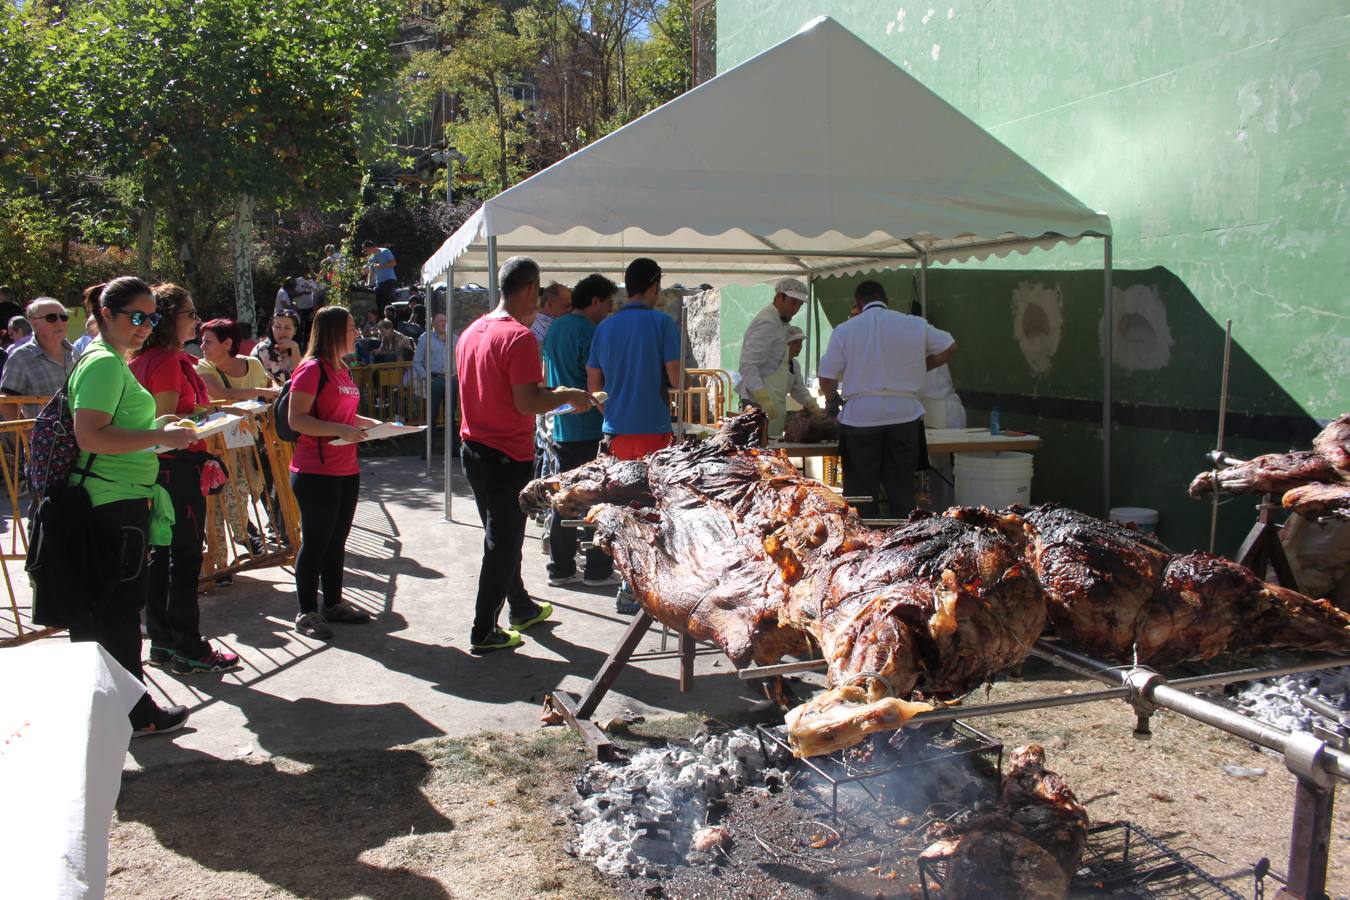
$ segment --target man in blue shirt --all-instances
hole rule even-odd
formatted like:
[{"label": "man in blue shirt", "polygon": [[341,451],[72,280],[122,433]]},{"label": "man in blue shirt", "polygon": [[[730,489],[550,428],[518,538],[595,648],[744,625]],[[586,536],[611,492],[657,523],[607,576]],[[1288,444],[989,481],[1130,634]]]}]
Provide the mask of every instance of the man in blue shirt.
[{"label": "man in blue shirt", "polygon": [[387,248],[377,246],[373,241],[367,240],[362,243],[362,251],[367,257],[366,268],[374,280],[377,306],[381,308],[393,301],[397,286],[396,261],[394,254]]},{"label": "man in blue shirt", "polygon": [[604,407],[603,433],[611,439],[609,452],[621,459],[638,459],[670,444],[672,429],[668,389],[678,382],[680,339],[674,318],[653,308],[660,294],[661,269],[653,259],[639,258],[629,264],[624,277],[628,300],[617,312],[596,328],[587,365],[588,390],[609,392]]},{"label": "man in blue shirt", "polygon": [[[591,394],[603,390],[609,394],[602,407],[604,415],[602,430],[609,442],[609,453],[622,460],[638,459],[670,445],[672,432],[669,387],[679,382],[680,337],[675,321],[669,315],[653,308],[659,298],[661,271],[654,259],[636,258],[625,270],[625,288],[629,301],[596,328],[587,365],[587,383]],[[636,614],[638,606],[625,585],[620,588],[615,610],[623,614]]]},{"label": "man in blue shirt", "polygon": [[[412,366],[418,387],[426,384],[428,369],[428,346],[430,348],[431,400],[432,419],[429,424],[434,428],[436,422],[445,411],[447,364],[447,321],[445,313],[438,313],[433,317],[433,330],[425,332],[417,339]],[[447,412],[454,419],[454,386],[452,382],[451,409]],[[452,428],[452,453],[457,445],[457,436]],[[454,342],[452,337],[449,342],[452,360]]]},{"label": "man in blue shirt", "polygon": [[[593,274],[581,280],[570,293],[570,312],[555,319],[546,334],[542,347],[546,383],[550,387],[586,388],[587,365],[596,328],[610,313],[617,285],[601,274]],[[594,547],[586,552],[584,578],[577,573],[576,561],[578,530],[561,526],[561,517],[553,514],[549,529],[549,585],[559,586],[582,580],[589,586],[615,584],[612,559]],[[602,434],[603,417],[597,409],[581,413],[560,413],[553,417],[553,438],[560,472],[576,468],[596,458]]]}]

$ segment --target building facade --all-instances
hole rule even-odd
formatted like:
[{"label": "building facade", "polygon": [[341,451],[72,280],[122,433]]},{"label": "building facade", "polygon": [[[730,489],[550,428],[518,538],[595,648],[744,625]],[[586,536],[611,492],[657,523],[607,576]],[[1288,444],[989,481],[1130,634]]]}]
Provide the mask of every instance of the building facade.
[{"label": "building facade", "polygon": [[[835,18],[1091,207],[1107,211],[1114,224],[1115,287],[1113,504],[1157,508],[1163,538],[1181,550],[1208,545],[1209,505],[1187,499],[1184,488],[1216,441],[1225,319],[1234,322],[1227,447],[1238,455],[1305,447],[1322,422],[1350,410],[1350,169],[1345,148],[1350,132],[1350,21],[1344,2],[1317,0],[1276,4],[1247,0],[1138,0],[1109,4],[1062,0],[967,0],[883,5],[871,0],[717,0],[717,70],[724,71],[788,36],[819,14]],[[975,425],[997,404],[1004,427],[1037,432],[1046,442],[1036,456],[1033,498],[1100,512],[1101,377],[1104,331],[1099,240],[1073,247],[933,270],[928,279],[931,321],[955,334],[962,349],[951,368]],[[766,299],[767,289],[724,291],[723,363],[734,368],[744,325]],[[1241,497],[1222,508],[1219,551],[1233,552],[1254,519],[1253,503]],[[842,320],[855,279],[831,279],[816,285],[828,321]],[[905,308],[914,288],[910,271],[882,277]]]}]

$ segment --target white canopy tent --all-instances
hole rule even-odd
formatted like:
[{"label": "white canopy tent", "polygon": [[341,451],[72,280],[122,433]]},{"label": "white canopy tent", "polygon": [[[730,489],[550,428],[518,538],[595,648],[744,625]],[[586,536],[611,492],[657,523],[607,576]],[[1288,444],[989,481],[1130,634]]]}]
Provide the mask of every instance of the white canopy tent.
[{"label": "white canopy tent", "polygon": [[[497,259],[519,254],[532,255],[550,277],[621,271],[637,255],[655,258],[666,274],[721,286],[763,282],[789,275],[811,279],[890,268],[988,258],[1094,237],[1104,239],[1107,345],[1111,343],[1110,220],[1091,210],[873,48],[831,19],[822,16],[778,44],[488,200],[422,267],[426,284],[484,280],[495,294]],[[1110,358],[1104,367],[1103,469],[1109,506]],[[926,306],[926,283],[920,279],[921,302]]]}]

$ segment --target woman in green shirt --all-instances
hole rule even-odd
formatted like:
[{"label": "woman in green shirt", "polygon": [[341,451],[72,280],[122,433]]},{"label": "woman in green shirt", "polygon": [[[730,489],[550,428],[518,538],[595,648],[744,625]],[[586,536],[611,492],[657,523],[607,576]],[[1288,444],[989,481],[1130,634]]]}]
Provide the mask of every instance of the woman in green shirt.
[{"label": "woman in green shirt", "polygon": [[[148,575],[147,560],[159,462],[151,447],[185,448],[196,438],[193,430],[175,425],[176,416],[155,417],[155,399],[138,383],[125,358],[144,343],[158,318],[151,288],[138,278],[127,276],[110,281],[94,294],[100,336],[89,344],[71,374],[67,388],[80,454],[76,467],[89,473],[79,482],[90,496],[96,527],[110,546],[120,548],[120,569],[107,574],[115,583],[110,593],[69,629],[71,641],[96,641],[136,678],[142,680],[140,616],[147,597]],[[189,714],[184,706],[159,707],[147,692],[130,712],[134,737],[181,729]]]}]

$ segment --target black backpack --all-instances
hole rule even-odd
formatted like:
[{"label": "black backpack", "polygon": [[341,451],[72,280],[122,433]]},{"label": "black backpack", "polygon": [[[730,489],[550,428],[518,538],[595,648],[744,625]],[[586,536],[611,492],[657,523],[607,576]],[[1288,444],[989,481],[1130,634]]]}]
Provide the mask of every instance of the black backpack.
[{"label": "black backpack", "polygon": [[[295,444],[301,435],[291,427],[288,419],[290,394],[294,379],[292,378],[282,387],[281,391],[273,402],[274,428],[279,438],[284,441]],[[316,402],[328,379],[326,366],[320,361],[319,366],[320,372],[318,386],[315,393]]]}]

